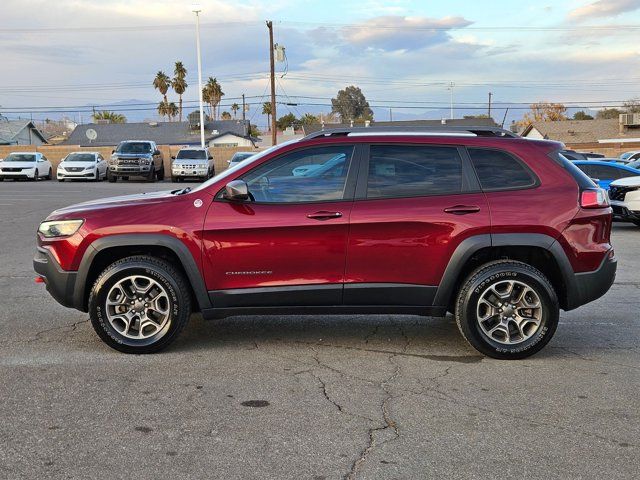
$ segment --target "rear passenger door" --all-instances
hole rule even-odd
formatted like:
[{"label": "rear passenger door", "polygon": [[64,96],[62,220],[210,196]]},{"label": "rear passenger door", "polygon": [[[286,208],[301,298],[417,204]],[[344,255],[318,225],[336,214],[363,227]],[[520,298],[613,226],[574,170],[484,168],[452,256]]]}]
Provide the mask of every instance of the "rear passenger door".
[{"label": "rear passenger door", "polygon": [[456,146],[405,144],[371,144],[361,166],[351,217],[345,280],[344,301],[345,305],[387,305],[430,306],[449,260],[457,246],[465,239],[473,235],[488,234],[490,229],[489,210],[464,149]]}]

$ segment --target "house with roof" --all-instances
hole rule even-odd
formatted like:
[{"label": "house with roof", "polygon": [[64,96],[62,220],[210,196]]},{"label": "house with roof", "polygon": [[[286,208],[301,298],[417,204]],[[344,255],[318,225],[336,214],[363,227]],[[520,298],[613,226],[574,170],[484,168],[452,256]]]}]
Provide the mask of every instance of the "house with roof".
[{"label": "house with roof", "polygon": [[48,143],[45,136],[35,125],[31,120],[8,120],[0,117],[0,145],[42,145]]},{"label": "house with roof", "polygon": [[[200,131],[199,126],[187,121],[183,122],[151,122],[129,123],[94,123],[78,125],[63,144],[87,147],[95,146],[114,146],[125,140],[150,140],[159,145],[192,146],[200,145]],[[210,147],[255,147],[258,140],[247,134],[249,127],[249,122],[240,120],[221,120],[219,121],[210,121],[205,124],[205,144]],[[95,139],[91,140],[87,135],[87,130],[93,130],[96,134]]]},{"label": "house with roof", "polygon": [[636,144],[640,142],[640,114],[623,114],[619,118],[609,119],[579,120],[549,121],[535,122],[530,125],[521,133],[522,137],[534,139],[545,139],[558,141],[563,143],[569,148],[581,150],[604,148],[615,145],[623,149],[625,145]]}]

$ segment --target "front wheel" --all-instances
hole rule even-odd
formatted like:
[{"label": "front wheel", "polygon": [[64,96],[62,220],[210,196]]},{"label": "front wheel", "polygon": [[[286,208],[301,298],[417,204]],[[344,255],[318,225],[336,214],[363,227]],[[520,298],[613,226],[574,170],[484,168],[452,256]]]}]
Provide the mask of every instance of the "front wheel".
[{"label": "front wheel", "polygon": [[175,340],[188,321],[191,311],[191,299],[188,284],[183,275],[170,263],[155,257],[145,256],[132,256],[117,261],[105,269],[96,280],[89,297],[89,313],[93,328],[102,340],[110,347],[125,353],[143,354],[156,352],[165,348]]},{"label": "front wheel", "polygon": [[493,262],[480,267],[470,274],[457,296],[455,314],[457,324],[464,338],[477,350],[487,356],[498,359],[520,359],[528,357],[538,352],[550,341],[557,327],[559,319],[559,302],[555,291],[550,283],[542,273],[531,266],[521,262],[505,260]]},{"label": "front wheel", "polygon": [[640,227],[640,220],[634,220],[632,221],[636,226]]},{"label": "front wheel", "polygon": [[117,176],[112,174],[109,172],[107,172],[107,179],[109,183],[113,183],[117,182]]},{"label": "front wheel", "polygon": [[165,176],[164,167],[163,167],[158,171],[157,176],[157,180],[159,181],[163,181]]},{"label": "front wheel", "polygon": [[39,173],[37,167],[34,172],[34,176],[32,180],[36,182],[39,180]]}]

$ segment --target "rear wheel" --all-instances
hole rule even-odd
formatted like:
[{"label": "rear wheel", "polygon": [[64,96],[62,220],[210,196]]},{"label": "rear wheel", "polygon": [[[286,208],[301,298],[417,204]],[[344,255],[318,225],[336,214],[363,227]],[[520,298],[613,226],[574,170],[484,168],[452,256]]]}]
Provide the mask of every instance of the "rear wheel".
[{"label": "rear wheel", "polygon": [[188,321],[191,311],[191,299],[188,284],[181,273],[171,264],[158,258],[147,256],[132,256],[117,261],[105,269],[96,280],[89,297],[89,313],[93,328],[102,340],[114,349],[127,353],[143,354],[156,352],[166,347],[175,340]]},{"label": "rear wheel", "polygon": [[485,355],[499,359],[522,359],[537,353],[549,342],[556,330],[559,318],[559,303],[555,292],[551,284],[541,272],[531,266],[521,262],[505,260],[493,262],[480,267],[470,274],[457,297],[455,313],[456,322],[464,338],[476,349]]}]

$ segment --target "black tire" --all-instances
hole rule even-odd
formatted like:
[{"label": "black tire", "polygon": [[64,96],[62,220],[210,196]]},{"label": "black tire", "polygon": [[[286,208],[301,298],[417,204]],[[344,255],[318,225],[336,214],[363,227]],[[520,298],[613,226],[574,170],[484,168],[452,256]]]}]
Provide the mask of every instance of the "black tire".
[{"label": "black tire", "polygon": [[37,182],[39,179],[39,173],[37,168],[36,167],[34,174],[34,176],[32,180],[33,181]]},{"label": "black tire", "polygon": [[52,180],[52,169],[50,168],[48,172],[48,175],[46,176],[46,180]]},{"label": "black tire", "polygon": [[112,174],[109,172],[107,172],[107,179],[109,183],[116,183],[118,178],[117,177],[117,176]]},{"label": "black tire", "polygon": [[[90,317],[93,328],[101,339],[112,348],[125,353],[140,354],[155,353],[165,348],[173,342],[188,322],[191,312],[191,298],[189,285],[182,274],[171,264],[158,258],[140,255],[125,258],[117,261],[106,268],[99,276],[92,288],[88,304]],[[106,302],[110,289],[119,281],[131,275],[143,275],[151,278],[162,286],[166,290],[169,301],[169,318],[161,331],[152,336],[145,339],[133,339],[123,335],[112,326],[107,317]]]},{"label": "black tire", "polygon": [[162,166],[160,170],[157,173],[157,180],[159,181],[163,181],[165,176],[164,167]]},{"label": "black tire", "polygon": [[156,173],[152,164],[151,168],[146,177],[146,181],[152,183],[156,181]]},{"label": "black tire", "polygon": [[64,179],[62,178],[58,178],[58,182],[64,182]]},{"label": "black tire", "polygon": [[[455,311],[456,322],[464,338],[477,350],[487,356],[498,359],[513,360],[526,358],[540,351],[552,338],[556,330],[559,319],[559,304],[556,292],[551,284],[541,272],[529,265],[518,261],[503,260],[489,263],[478,268],[468,276],[457,296]],[[530,337],[518,343],[508,344],[497,341],[486,334],[481,327],[478,318],[477,309],[483,294],[494,284],[510,280],[514,280],[532,289],[540,300],[540,324],[533,332]]]},{"label": "black tire", "polygon": [[178,183],[182,182],[182,178],[180,177],[172,177],[171,181],[174,183]]},{"label": "black tire", "polygon": [[637,226],[640,227],[640,220],[633,220],[632,223]]}]

